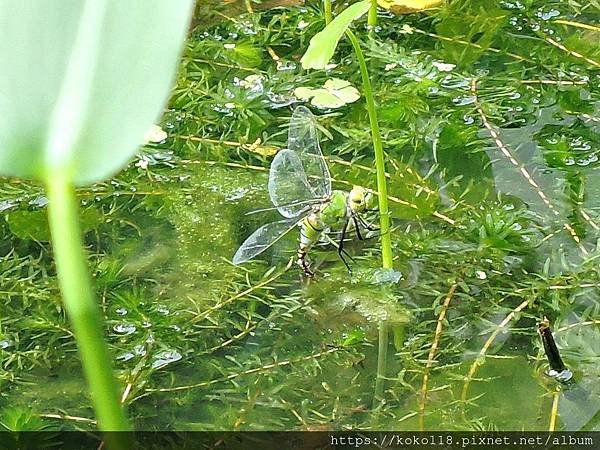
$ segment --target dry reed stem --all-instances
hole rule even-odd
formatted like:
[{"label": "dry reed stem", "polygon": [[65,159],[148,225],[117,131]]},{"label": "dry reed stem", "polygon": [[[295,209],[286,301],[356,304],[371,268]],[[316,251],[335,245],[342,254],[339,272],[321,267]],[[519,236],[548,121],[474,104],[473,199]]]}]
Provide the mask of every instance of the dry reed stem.
[{"label": "dry reed stem", "polygon": [[552,432],[556,431],[556,425],[558,417],[558,409],[560,394],[560,392],[561,391],[557,390],[553,392],[553,400],[550,418],[549,427],[548,432]]},{"label": "dry reed stem", "polygon": [[497,326],[485,342],[471,366],[464,380],[464,382],[461,397],[463,408],[463,413],[464,415],[467,398],[469,385],[475,374],[487,352],[503,328],[506,327],[509,322],[513,320],[516,315],[528,306],[530,300],[525,300],[509,313]]},{"label": "dry reed stem", "polygon": [[[493,141],[502,154],[515,168],[523,176],[527,182],[534,190],[538,196],[555,217],[560,216],[559,212],[537,182],[526,168],[523,163],[518,160],[517,156],[513,154],[507,145],[502,141],[498,132],[488,119],[483,110],[483,108],[478,96],[476,79],[472,79],[470,89],[472,95],[474,99],[474,103],[480,117],[484,126],[490,135]],[[563,223],[563,227],[566,229],[578,246],[580,250],[584,255],[588,255],[587,249],[581,244],[581,240],[574,228],[569,223]]]},{"label": "dry reed stem", "polygon": [[434,337],[428,356],[427,362],[424,370],[419,407],[419,423],[420,431],[424,431],[425,406],[427,399],[429,374],[430,370],[434,363],[443,328],[443,322],[446,316],[451,301],[458,286],[455,282],[451,287],[445,298],[437,320],[437,324]]},{"label": "dry reed stem", "polygon": [[594,60],[578,52],[569,49],[562,44],[553,39],[548,36],[544,36],[544,40],[559,49],[576,58],[581,59],[590,64],[600,69],[600,62]]},{"label": "dry reed stem", "polygon": [[572,26],[575,27],[589,30],[593,31],[600,32],[600,27],[584,23],[574,21],[559,19],[552,21],[555,23]]}]

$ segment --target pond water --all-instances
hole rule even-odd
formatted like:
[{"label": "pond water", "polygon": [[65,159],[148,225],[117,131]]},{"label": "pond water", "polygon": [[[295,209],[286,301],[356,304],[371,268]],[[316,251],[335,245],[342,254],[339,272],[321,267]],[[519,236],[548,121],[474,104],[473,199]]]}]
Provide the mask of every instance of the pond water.
[{"label": "pond water", "polygon": [[[295,105],[309,105],[321,128],[321,144],[337,190],[358,184],[375,190],[374,162],[364,98],[333,108],[319,108],[293,95],[298,87],[321,88],[334,77],[363,89],[350,43],[343,39],[328,71],[304,71],[299,61],[311,37],[325,25],[319,2],[265,2],[248,13],[245,4],[199,4],[169,107],[160,123],[167,137],[143,148],[138,158],[113,180],[79,191],[89,260],[107,325],[106,330],[127,409],[137,429],[222,430],[337,430],[350,428],[412,430],[600,430],[600,245],[600,38],[598,2],[468,0],[421,13],[400,16],[383,10],[371,39],[363,21],[356,24],[373,80],[389,176],[395,280],[382,282],[378,238],[348,242],[353,271],[350,275],[330,245],[310,251],[317,277],[307,281],[290,261],[297,248],[297,230],[252,262],[236,267],[230,261],[237,248],[254,229],[279,217],[276,211],[246,216],[246,212],[271,206],[267,190],[268,168],[274,154],[286,145],[288,121]],[[93,415],[82,379],[74,340],[60,303],[45,217],[46,200],[40,187],[9,179],[1,184],[0,259],[0,415],[21,418],[26,427],[93,428]],[[536,325],[547,316],[564,361],[574,375],[568,385],[551,378]],[[380,392],[375,396],[380,334],[390,335]]]}]

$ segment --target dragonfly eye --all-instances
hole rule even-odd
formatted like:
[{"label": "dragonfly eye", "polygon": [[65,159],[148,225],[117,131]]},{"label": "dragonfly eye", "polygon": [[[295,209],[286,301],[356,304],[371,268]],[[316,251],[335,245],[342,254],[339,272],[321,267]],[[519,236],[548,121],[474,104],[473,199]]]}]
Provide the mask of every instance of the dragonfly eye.
[{"label": "dragonfly eye", "polygon": [[360,209],[364,207],[366,201],[365,192],[364,188],[356,186],[351,190],[349,198],[351,206],[356,209]]}]

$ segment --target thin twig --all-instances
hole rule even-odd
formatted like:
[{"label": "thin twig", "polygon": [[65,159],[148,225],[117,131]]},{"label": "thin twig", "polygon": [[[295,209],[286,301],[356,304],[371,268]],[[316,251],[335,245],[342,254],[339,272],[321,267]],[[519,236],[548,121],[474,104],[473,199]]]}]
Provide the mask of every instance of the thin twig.
[{"label": "thin twig", "polygon": [[521,80],[521,84],[537,84],[560,85],[570,86],[575,85],[585,85],[589,82],[582,80],[576,80],[578,81],[570,80],[556,80],[540,79],[538,80]]},{"label": "thin twig", "polygon": [[151,341],[146,341],[145,348],[145,353],[142,358],[140,362],[130,373],[128,377],[127,382],[120,399],[121,404],[125,405],[128,398],[131,394],[139,379],[142,373],[142,368],[146,366],[149,360],[152,348]]},{"label": "thin twig", "polygon": [[[355,168],[372,173],[376,173],[376,169],[363,165],[353,162],[346,161],[325,156],[325,159],[330,163],[334,164],[338,164],[350,167]],[[394,175],[398,175],[400,178],[404,178],[403,170],[418,179],[421,183],[424,181],[423,177],[417,172],[413,170],[410,166],[406,165],[401,171],[399,167],[391,159],[390,163],[397,169],[397,173]],[[433,195],[437,194],[437,192],[424,185],[418,184],[414,184],[415,187],[421,189],[429,195]],[[390,173],[386,171],[384,176],[388,179],[392,179]]]},{"label": "thin twig", "polygon": [[237,69],[252,72],[256,72],[267,73],[263,71],[253,68],[230,64],[218,62],[213,60],[207,60],[199,58],[192,58],[192,61],[210,65],[220,66],[221,67],[225,67],[233,69]]},{"label": "thin twig", "polygon": [[419,423],[420,431],[424,431],[424,425],[425,407],[427,399],[428,389],[429,372],[435,361],[436,354],[439,344],[443,328],[443,324],[451,301],[458,286],[455,282],[446,296],[441,309],[437,320],[437,324],[433,341],[429,353],[426,365],[424,370],[419,407]]},{"label": "thin twig", "polygon": [[268,285],[280,277],[289,270],[293,263],[293,258],[290,258],[290,260],[285,268],[279,272],[265,280],[238,293],[231,297],[212,306],[196,316],[193,317],[190,321],[192,324],[204,320],[210,316],[210,314],[237,300],[246,296]]},{"label": "thin twig", "polygon": [[559,49],[576,58],[581,59],[590,64],[596,67],[600,68],[600,62],[594,60],[578,52],[569,49],[562,44],[558,42],[550,37],[544,34],[544,40]]},{"label": "thin twig", "polygon": [[[171,137],[188,140],[196,142],[213,144],[218,145],[225,145],[235,147],[243,147],[248,144],[235,141],[229,141],[216,139],[206,138],[190,135],[176,135]],[[195,162],[193,161],[186,161],[189,162]]]},{"label": "thin twig", "polygon": [[258,323],[251,324],[251,322],[249,318],[243,330],[239,333],[233,336],[227,340],[217,345],[210,348],[199,353],[201,355],[211,354],[226,347],[231,344],[243,338],[250,333],[255,330],[258,325]]},{"label": "thin twig", "polygon": [[591,320],[589,321],[579,322],[568,325],[560,328],[555,331],[558,332],[563,332],[573,328],[582,327],[580,326],[596,325],[600,325],[600,320]]},{"label": "thin twig", "polygon": [[387,360],[389,341],[389,324],[385,319],[378,322],[378,343],[377,364],[377,368],[372,406],[372,410],[376,410],[377,406],[384,400],[383,396],[385,385],[387,365]]},{"label": "thin twig", "polygon": [[[560,213],[538,183],[524,165],[518,158],[501,139],[498,132],[488,119],[484,111],[480,100],[478,96],[477,79],[473,78],[470,87],[471,94],[474,99],[474,103],[480,117],[484,126],[490,135],[495,144],[500,151],[525,179],[545,205],[552,212],[554,216],[558,217]],[[569,233],[584,255],[588,255],[587,249],[581,244],[581,240],[574,228],[569,224],[565,222],[563,226]]]},{"label": "thin twig", "polygon": [[564,111],[566,112],[573,115],[579,115],[579,116],[587,121],[591,121],[595,122],[600,123],[600,118],[598,117],[592,116],[588,114],[579,112],[569,111]]},{"label": "thin twig", "polygon": [[487,352],[497,337],[508,323],[514,319],[516,315],[528,306],[530,300],[525,300],[509,313],[497,326],[485,342],[483,346],[474,360],[464,380],[463,388],[462,390],[461,399],[463,406],[463,413],[464,415],[469,386],[477,370],[482,364]]},{"label": "thin twig", "polygon": [[[182,164],[205,164],[210,166],[219,165],[236,168],[254,170],[268,173],[269,169],[265,167],[238,163],[213,161],[195,160],[182,160]],[[393,196],[388,195],[388,199],[392,202],[417,210],[418,210],[418,206],[414,204]],[[449,217],[438,211],[433,211],[431,215],[452,225],[455,225],[455,221]],[[335,183],[349,186],[353,186],[355,184],[344,180],[332,178],[332,181]],[[365,189],[371,193],[377,195],[377,190]],[[338,161],[332,160],[334,164]]]},{"label": "thin twig", "polygon": [[575,27],[589,30],[593,31],[600,32],[600,27],[599,27],[589,24],[578,22],[568,20],[558,19],[553,22],[555,23],[572,26]]},{"label": "thin twig", "polygon": [[553,392],[553,400],[550,418],[549,428],[548,432],[552,432],[556,431],[556,426],[558,415],[558,409],[560,394],[560,392],[561,391],[557,390]]},{"label": "thin twig", "polygon": [[39,417],[50,419],[66,420],[84,423],[87,423],[95,425],[98,424],[96,420],[83,417],[73,416],[69,415],[55,414],[40,414]]},{"label": "thin twig", "polygon": [[[233,380],[242,376],[266,371],[271,369],[295,364],[320,358],[336,352],[342,349],[341,347],[333,347],[333,348],[303,357],[276,362],[229,375],[224,377],[190,385],[180,386],[170,388],[150,389],[146,389],[144,396],[150,393],[159,392],[169,392],[182,391],[205,387]],[[134,399],[136,400],[142,397],[141,396]]]},{"label": "thin twig", "polygon": [[504,51],[496,48],[490,47],[485,47],[479,44],[460,39],[458,39],[428,32],[414,27],[410,27],[411,31],[417,33],[428,36],[433,38],[464,45],[482,50],[500,54],[505,54],[517,60],[521,61],[534,62],[527,58],[517,54],[509,52]]}]

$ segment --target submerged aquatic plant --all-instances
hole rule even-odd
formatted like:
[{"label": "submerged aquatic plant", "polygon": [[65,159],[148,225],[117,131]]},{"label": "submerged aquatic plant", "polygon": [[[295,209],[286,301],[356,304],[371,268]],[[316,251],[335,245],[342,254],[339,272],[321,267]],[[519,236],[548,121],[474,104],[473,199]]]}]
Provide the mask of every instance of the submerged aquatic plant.
[{"label": "submerged aquatic plant", "polygon": [[[269,258],[247,266],[232,266],[229,259],[247,235],[278,214],[244,215],[270,202],[265,187],[271,160],[284,145],[296,87],[321,88],[330,77],[345,79],[361,91],[361,75],[349,40],[339,40],[334,67],[305,72],[297,62],[312,36],[323,27],[322,2],[311,0],[300,6],[253,2],[254,14],[241,14],[234,4],[217,1],[212,12],[203,7],[188,44],[175,91],[161,124],[168,138],[147,146],[136,164],[109,181],[77,190],[85,216],[96,218],[82,228],[108,331],[108,340],[123,387],[121,399],[137,429],[216,430],[338,430],[342,429],[455,430],[598,430],[598,249],[598,182],[593,147],[598,135],[598,84],[585,58],[598,60],[597,52],[582,45],[593,41],[598,2],[490,2],[486,0],[447,2],[435,11],[399,17],[380,10],[376,41],[366,41],[367,30],[356,30],[368,65],[385,147],[395,269],[403,276],[384,291],[370,277],[380,258],[378,244],[345,247],[359,263],[351,280],[335,253],[314,248],[314,263],[329,266],[316,283],[300,284],[297,272],[280,265],[296,247],[295,239],[282,239]],[[61,306],[48,243],[39,224],[46,207],[41,187],[10,179],[0,186],[1,241],[0,386],[1,405],[27,405],[45,424],[52,421],[67,429],[96,428],[75,357],[76,347]],[[318,123],[333,186],[347,189],[357,183],[375,190],[371,135],[366,111],[360,101],[322,113]],[[392,320],[407,310],[403,334],[395,334],[395,357],[388,357],[383,399],[373,412],[373,382],[377,373],[378,320]],[[535,325],[546,314],[552,321],[557,345],[576,382],[565,389],[544,374],[549,367]],[[567,49],[579,53],[577,57],[545,41],[526,21]],[[579,246],[565,225],[571,225],[581,242]],[[535,190],[524,173],[539,186]]]}]

